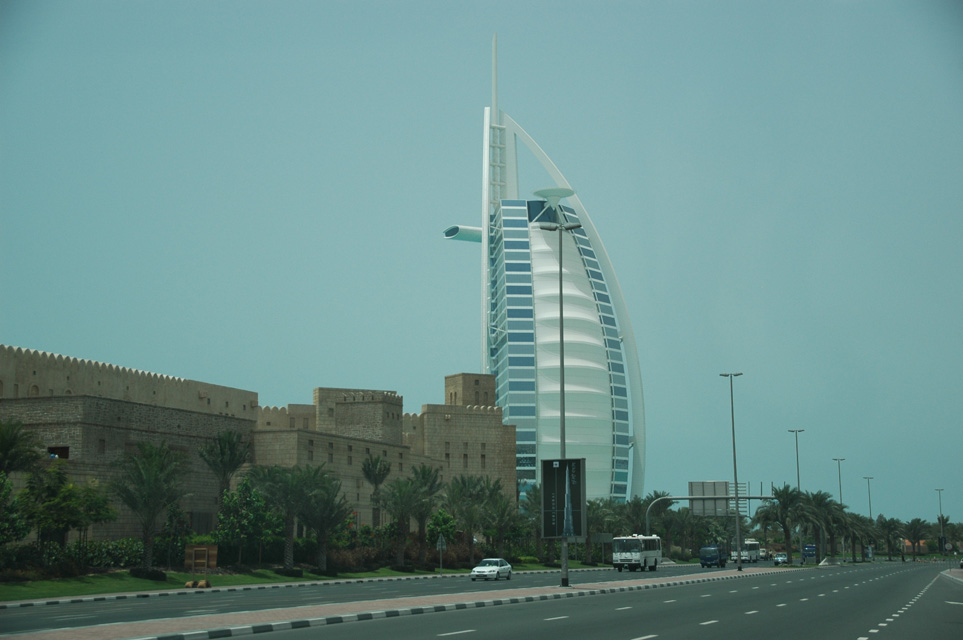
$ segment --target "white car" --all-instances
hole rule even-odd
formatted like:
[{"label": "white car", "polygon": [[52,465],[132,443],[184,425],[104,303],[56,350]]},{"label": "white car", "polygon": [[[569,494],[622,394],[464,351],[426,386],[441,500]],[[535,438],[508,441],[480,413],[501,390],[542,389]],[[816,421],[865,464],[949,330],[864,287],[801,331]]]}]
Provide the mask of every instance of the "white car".
[{"label": "white car", "polygon": [[485,558],[472,571],[470,575],[472,582],[477,578],[498,580],[501,576],[510,581],[512,574],[512,566],[505,560],[501,558]]}]

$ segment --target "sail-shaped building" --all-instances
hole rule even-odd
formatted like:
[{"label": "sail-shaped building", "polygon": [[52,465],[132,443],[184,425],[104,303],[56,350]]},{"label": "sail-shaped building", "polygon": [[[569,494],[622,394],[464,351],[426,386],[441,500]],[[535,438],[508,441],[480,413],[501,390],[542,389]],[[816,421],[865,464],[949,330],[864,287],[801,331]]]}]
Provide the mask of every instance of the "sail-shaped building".
[{"label": "sail-shaped building", "polygon": [[[497,106],[497,49],[493,41],[492,105],[484,110],[482,226],[453,226],[444,231],[447,238],[481,243],[482,301],[481,370],[495,376],[497,405],[502,408],[505,422],[516,426],[517,477],[524,493],[526,485],[540,482],[538,460],[560,458],[560,349],[564,354],[565,453],[567,458],[586,458],[587,499],[611,497],[621,501],[643,493],[645,448],[643,399],[637,347],[620,286],[598,233],[576,194],[554,209],[541,199],[525,199],[519,186],[518,150],[527,149],[546,171],[554,186],[571,189],[571,185],[529,134]],[[568,233],[542,230],[541,223],[580,224]],[[562,258],[561,317],[564,323],[564,349],[560,342],[560,247]]]}]

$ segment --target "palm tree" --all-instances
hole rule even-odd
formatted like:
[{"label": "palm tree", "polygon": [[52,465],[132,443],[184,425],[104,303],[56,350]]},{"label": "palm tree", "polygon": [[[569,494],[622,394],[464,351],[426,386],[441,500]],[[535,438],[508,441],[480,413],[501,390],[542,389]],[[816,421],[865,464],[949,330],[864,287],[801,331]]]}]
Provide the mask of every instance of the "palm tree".
[{"label": "palm tree", "polygon": [[485,506],[485,518],[487,526],[493,530],[498,556],[505,557],[505,541],[511,531],[521,524],[522,518],[515,500],[508,497],[502,490],[488,496]]},{"label": "palm tree", "polygon": [[[650,519],[653,521],[652,526],[657,527],[663,515],[668,511],[675,501],[671,500],[661,500],[659,499],[668,497],[672,494],[664,491],[652,491],[647,495],[643,501],[644,508],[643,511],[643,520],[645,520],[645,514],[648,513]],[[655,500],[660,500],[657,504]]]},{"label": "palm tree", "polygon": [[815,560],[816,564],[820,563],[824,531],[828,532],[830,539],[830,553],[835,557],[835,542],[836,532],[841,521],[842,511],[842,506],[832,498],[832,495],[824,491],[804,492],[802,496],[803,512],[803,521],[808,527],[815,541],[816,555]]},{"label": "palm tree", "polygon": [[695,538],[697,534],[697,527],[698,525],[697,518],[693,515],[688,507],[681,507],[678,511],[678,520],[679,530],[682,536],[681,545],[683,553],[683,560],[687,560],[691,557],[692,549],[692,542]]},{"label": "palm tree", "polygon": [[286,468],[275,465],[270,467],[253,467],[248,474],[254,486],[264,497],[268,504],[273,506],[282,518],[285,537],[284,558],[284,571],[294,571],[294,549],[295,527],[298,514],[302,511],[307,499],[307,492],[304,482],[305,472],[301,467]]},{"label": "palm tree", "polygon": [[891,562],[893,558],[894,548],[898,548],[903,538],[903,524],[900,520],[893,518],[886,518],[882,513],[877,517],[876,524],[877,530],[885,542],[887,548],[888,558]]},{"label": "palm tree", "polygon": [[524,499],[520,506],[525,525],[533,535],[535,543],[535,554],[540,563],[545,563],[541,533],[542,521],[542,495],[541,486],[537,484],[528,485]]},{"label": "palm tree", "polygon": [[679,529],[680,523],[678,516],[678,512],[670,509],[663,512],[660,518],[664,535],[664,549],[667,556],[671,557],[673,542],[673,534]]},{"label": "palm tree", "polygon": [[27,432],[19,422],[0,422],[0,472],[8,476],[16,471],[30,471],[41,459],[42,444],[31,433]]},{"label": "palm tree", "polygon": [[385,492],[381,499],[382,504],[393,520],[396,528],[397,538],[395,564],[400,567],[404,567],[405,552],[410,525],[410,521],[418,508],[422,498],[422,492],[413,479],[409,478],[403,478],[391,481],[385,485]]},{"label": "palm tree", "polygon": [[327,553],[328,541],[334,532],[347,518],[351,513],[352,509],[346,498],[341,492],[341,481],[335,478],[325,471],[323,465],[303,468],[301,478],[306,495],[298,514],[298,518],[305,528],[314,532],[317,545],[316,567],[319,573],[327,572]]},{"label": "palm tree", "polygon": [[[589,500],[586,505],[586,564],[592,565],[593,561],[593,545],[591,539],[591,533],[610,533],[612,526],[616,521],[617,505],[613,497]],[[604,561],[604,548],[603,550],[603,563]]]},{"label": "palm tree", "polygon": [[140,524],[144,549],[142,567],[148,570],[153,564],[153,549],[158,517],[184,496],[180,477],[187,464],[182,453],[173,450],[165,443],[155,445],[149,442],[141,442],[135,453],[127,455],[120,466],[120,474],[111,481],[110,488],[125,506],[130,509]]},{"label": "palm tree", "polygon": [[930,529],[930,524],[919,518],[915,518],[905,524],[904,533],[907,540],[911,543],[913,560],[915,563],[920,543],[929,533]]},{"label": "palm tree", "polygon": [[860,514],[846,513],[845,518],[846,522],[845,526],[850,535],[850,539],[852,552],[852,563],[857,562],[856,549],[857,541],[865,552],[867,545],[866,543],[874,540],[876,533],[875,523],[869,518]]},{"label": "palm tree", "polygon": [[379,527],[381,523],[380,500],[380,488],[387,478],[391,470],[390,463],[380,456],[374,456],[370,453],[362,464],[362,472],[366,480],[374,487],[371,495],[372,513],[372,522],[374,527]]},{"label": "palm tree", "polygon": [[443,484],[440,479],[440,468],[424,464],[418,464],[412,470],[412,478],[421,495],[421,499],[413,515],[418,525],[419,563],[423,565],[426,563],[427,549],[427,524],[428,520],[435,509],[438,494],[443,489]]},{"label": "palm tree", "polygon": [[771,549],[769,544],[769,540],[768,536],[770,528],[774,528],[778,524],[773,518],[772,511],[759,508],[756,512],[751,520],[751,526],[762,528],[764,542],[767,549]]},{"label": "palm tree", "polygon": [[240,433],[236,431],[222,431],[216,435],[214,439],[205,444],[198,452],[200,457],[207,466],[216,476],[219,484],[219,490],[217,500],[218,508],[222,504],[223,494],[230,490],[231,479],[250,458],[250,443],[243,442]]},{"label": "palm tree", "polygon": [[461,475],[452,479],[446,489],[444,500],[447,509],[458,521],[467,539],[469,549],[470,563],[474,565],[475,557],[475,534],[482,526],[484,521],[482,507],[487,496],[482,482],[478,476],[469,476]]},{"label": "palm tree", "polygon": [[622,529],[621,533],[628,535],[645,532],[645,517],[648,504],[639,495],[633,495],[624,505],[621,510],[622,516]]},{"label": "palm tree", "polygon": [[777,524],[782,531],[789,564],[792,564],[792,551],[791,540],[793,528],[802,520],[801,516],[803,511],[801,492],[787,484],[782,487],[772,489],[773,500],[764,501],[763,505],[757,510],[757,518],[762,517],[773,523]]}]

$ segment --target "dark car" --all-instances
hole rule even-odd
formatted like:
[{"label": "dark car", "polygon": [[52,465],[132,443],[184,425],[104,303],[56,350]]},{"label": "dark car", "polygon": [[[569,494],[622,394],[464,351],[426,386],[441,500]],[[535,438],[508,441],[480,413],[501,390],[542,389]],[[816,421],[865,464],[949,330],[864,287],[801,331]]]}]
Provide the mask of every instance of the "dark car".
[{"label": "dark car", "polygon": [[711,545],[700,548],[700,563],[703,568],[710,567],[717,567],[724,568],[726,564],[726,554],[717,546]]}]

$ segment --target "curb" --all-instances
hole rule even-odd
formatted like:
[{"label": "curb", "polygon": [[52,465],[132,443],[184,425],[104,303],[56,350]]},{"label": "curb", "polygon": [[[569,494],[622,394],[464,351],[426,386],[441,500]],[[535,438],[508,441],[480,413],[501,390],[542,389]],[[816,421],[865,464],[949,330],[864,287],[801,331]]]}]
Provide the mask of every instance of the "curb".
[{"label": "curb", "polygon": [[[430,579],[445,579],[468,578],[470,573],[452,573],[450,574],[429,574],[413,576],[396,576],[376,578],[363,578],[302,582],[242,585],[216,588],[168,590],[162,591],[96,595],[76,598],[32,601],[14,601],[0,604],[0,610],[13,608],[94,602],[129,599],[178,596],[276,589],[383,582]],[[590,568],[571,569],[572,572],[599,571],[610,569],[610,567]],[[518,575],[546,572],[552,570],[517,571]]]},{"label": "curb", "polygon": [[281,630],[306,628],[377,619],[497,606],[551,600],[672,587],[681,585],[737,579],[749,576],[759,576],[778,572],[778,570],[770,569],[762,571],[734,575],[702,577],[665,582],[606,588],[588,589],[566,592],[448,604],[443,604],[364,612],[334,616],[230,627],[164,635],[138,637],[133,640],[208,640],[254,634]]}]

